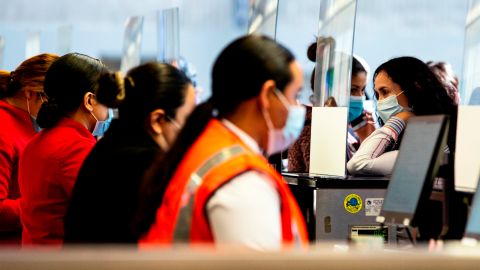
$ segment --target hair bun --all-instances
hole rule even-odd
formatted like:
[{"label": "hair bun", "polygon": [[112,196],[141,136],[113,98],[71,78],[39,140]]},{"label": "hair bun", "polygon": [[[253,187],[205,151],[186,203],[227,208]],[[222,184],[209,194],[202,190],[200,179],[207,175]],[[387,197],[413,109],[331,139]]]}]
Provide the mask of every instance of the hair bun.
[{"label": "hair bun", "polygon": [[120,104],[124,101],[126,95],[125,92],[125,80],[120,72],[113,73],[106,73],[102,75],[99,79],[98,84],[98,88],[96,92],[96,96],[98,101],[108,107],[114,108],[118,108]]},{"label": "hair bun", "polygon": [[11,72],[3,70],[0,70],[0,98],[3,98],[8,96],[9,92],[9,86],[11,78]]},{"label": "hair bun", "polygon": [[46,101],[48,102],[43,103],[38,113],[37,120],[38,125],[42,128],[49,128],[55,126],[58,121],[60,120],[61,116],[60,109],[58,104],[53,98]]}]

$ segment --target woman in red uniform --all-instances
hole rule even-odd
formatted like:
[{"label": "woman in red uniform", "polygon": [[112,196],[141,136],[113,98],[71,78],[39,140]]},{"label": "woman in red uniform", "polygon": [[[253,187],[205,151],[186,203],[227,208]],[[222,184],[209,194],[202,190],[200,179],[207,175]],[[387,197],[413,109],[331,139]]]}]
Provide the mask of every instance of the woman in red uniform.
[{"label": "woman in red uniform", "polygon": [[139,213],[139,231],[142,235],[140,242],[141,246],[156,244],[168,245],[180,242],[196,244],[201,243],[239,245],[262,250],[278,250],[285,246],[307,244],[307,238],[304,220],[296,202],[284,180],[268,163],[262,153],[273,154],[286,149],[298,136],[303,128],[305,108],[296,103],[296,97],[303,84],[303,75],[299,65],[288,50],[267,37],[251,35],[238,39],[225,48],[215,62],[212,74],[212,95],[209,101],[197,107],[190,116],[175,143],[163,159],[152,169],[140,197],[143,201]]},{"label": "woman in red uniform", "polygon": [[25,149],[19,165],[19,183],[22,196],[20,205],[23,228],[22,241],[23,246],[44,244],[61,245],[63,241],[63,220],[70,198],[71,192],[81,165],[95,143],[95,137],[91,134],[101,135],[109,115],[107,108],[97,102],[94,94],[99,76],[107,70],[102,62],[88,56],[74,53],[62,56],[48,69],[45,79],[45,90],[48,100],[40,109],[37,120],[39,125],[44,129],[32,139]]},{"label": "woman in red uniform", "polygon": [[19,199],[20,195],[18,187],[18,166],[19,158],[29,140],[35,135],[37,127],[35,119],[37,115],[41,105],[45,99],[45,95],[43,91],[43,82],[45,74],[50,65],[59,57],[52,54],[41,54],[28,59],[21,63],[14,72],[0,71],[0,78],[0,180],[0,243],[11,244],[15,243],[19,244],[21,239],[21,228],[19,204]]}]

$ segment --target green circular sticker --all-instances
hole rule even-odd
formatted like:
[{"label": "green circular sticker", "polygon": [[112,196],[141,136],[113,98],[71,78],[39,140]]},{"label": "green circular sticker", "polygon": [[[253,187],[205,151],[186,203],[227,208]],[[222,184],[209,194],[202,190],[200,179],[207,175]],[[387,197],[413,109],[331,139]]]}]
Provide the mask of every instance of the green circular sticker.
[{"label": "green circular sticker", "polygon": [[344,207],[347,212],[354,214],[358,213],[362,208],[362,200],[360,196],[356,194],[350,194],[346,196],[344,200]]}]

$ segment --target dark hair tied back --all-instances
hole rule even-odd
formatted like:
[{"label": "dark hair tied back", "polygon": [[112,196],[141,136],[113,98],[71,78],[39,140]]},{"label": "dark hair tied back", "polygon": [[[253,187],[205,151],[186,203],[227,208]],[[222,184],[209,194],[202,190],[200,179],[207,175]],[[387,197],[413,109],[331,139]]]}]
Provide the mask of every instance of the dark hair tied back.
[{"label": "dark hair tied back", "polygon": [[39,126],[45,128],[53,126],[53,123],[57,123],[60,119],[61,118],[60,109],[58,104],[54,98],[50,98],[47,102],[43,103],[37,117],[37,122]]},{"label": "dark hair tied back", "polygon": [[108,72],[106,66],[99,60],[83,54],[75,53],[69,53],[59,58],[51,64],[46,73],[44,83],[44,90],[49,99],[49,102],[43,104],[38,114],[37,121],[41,128],[49,128],[55,126],[62,117],[67,117],[69,113],[73,113],[79,109],[82,104],[85,95],[89,92],[95,93],[100,75]]},{"label": "dark hair tied back", "polygon": [[113,108],[117,108],[124,102],[126,95],[126,89],[125,91],[126,84],[129,85],[131,84],[128,79],[124,79],[120,72],[113,73],[106,73],[101,76],[98,82],[98,88],[96,92],[96,96],[98,101],[103,104],[109,107]]},{"label": "dark hair tied back", "polygon": [[18,92],[21,88],[22,86],[19,80],[15,78],[15,72],[13,71],[11,71],[8,80],[6,96],[11,96]]},{"label": "dark hair tied back", "polygon": [[3,98],[8,97],[9,92],[8,91],[8,85],[9,87],[11,77],[11,73],[7,71],[1,70],[0,71],[0,99]]}]

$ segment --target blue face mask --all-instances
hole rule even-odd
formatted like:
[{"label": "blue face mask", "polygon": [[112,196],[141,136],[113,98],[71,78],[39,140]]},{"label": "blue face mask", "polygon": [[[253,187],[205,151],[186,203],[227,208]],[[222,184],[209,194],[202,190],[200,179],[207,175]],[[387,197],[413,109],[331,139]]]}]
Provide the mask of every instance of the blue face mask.
[{"label": "blue face mask", "polygon": [[349,116],[348,121],[350,122],[361,116],[363,112],[364,108],[363,104],[364,96],[350,96],[349,111]]},{"label": "blue face mask", "polygon": [[304,125],[306,112],[306,108],[302,105],[290,105],[284,95],[278,90],[274,90],[274,92],[282,103],[288,110],[288,116],[285,125],[283,129],[275,129],[273,125],[269,116],[264,112],[264,116],[266,120],[269,129],[268,134],[268,146],[266,150],[268,155],[271,155],[286,150],[300,135],[303,129]]},{"label": "blue face mask", "polygon": [[103,121],[99,121],[91,111],[91,113],[94,118],[95,118],[96,122],[94,130],[92,131],[92,135],[95,136],[103,136],[108,129],[110,125],[113,118],[113,109],[108,108],[108,115],[107,119]]},{"label": "blue face mask", "polygon": [[32,123],[34,129],[37,133],[41,131],[41,127],[39,126],[37,121],[35,117],[31,116],[30,116]]},{"label": "blue face mask", "polygon": [[382,100],[377,101],[377,113],[384,123],[385,123],[393,116],[401,112],[407,110],[401,106],[398,102],[397,97],[403,93],[403,91],[397,95],[392,95]]}]

